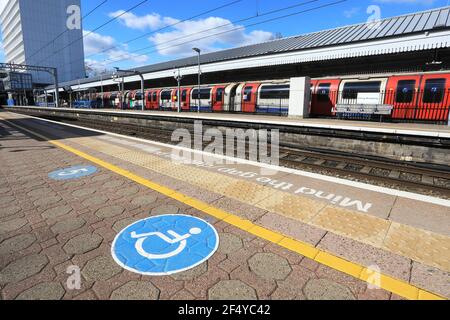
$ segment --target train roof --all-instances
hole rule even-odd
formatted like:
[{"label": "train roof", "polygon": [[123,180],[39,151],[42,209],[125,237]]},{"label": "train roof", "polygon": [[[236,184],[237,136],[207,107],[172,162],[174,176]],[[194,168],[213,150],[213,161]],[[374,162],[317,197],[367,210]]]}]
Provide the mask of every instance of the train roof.
[{"label": "train roof", "polygon": [[[450,6],[440,8],[393,17],[380,20],[378,23],[363,23],[351,25],[274,40],[266,42],[213,52],[207,53],[201,55],[201,64],[207,64],[217,62],[247,58],[271,54],[299,51],[303,50],[356,43],[398,37],[426,32],[439,31],[450,29]],[[134,69],[144,73],[148,73],[192,66],[197,65],[198,61],[196,56],[184,58],[140,67]],[[100,76],[65,82],[61,86],[68,86],[93,82],[102,80]]]}]

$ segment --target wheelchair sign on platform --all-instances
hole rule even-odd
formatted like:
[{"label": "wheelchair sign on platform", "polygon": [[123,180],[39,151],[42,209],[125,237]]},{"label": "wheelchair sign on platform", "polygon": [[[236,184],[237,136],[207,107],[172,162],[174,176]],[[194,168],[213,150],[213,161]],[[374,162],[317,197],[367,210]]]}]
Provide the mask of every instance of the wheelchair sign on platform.
[{"label": "wheelchair sign on platform", "polygon": [[92,174],[96,172],[97,168],[95,166],[83,165],[79,165],[81,166],[76,166],[68,168],[62,169],[52,172],[48,175],[51,179],[58,180],[64,180],[75,179],[87,176]]},{"label": "wheelchair sign on platform", "polygon": [[206,261],[214,254],[218,247],[219,239],[217,232],[211,224],[199,218],[191,216],[174,214],[150,217],[136,222],[122,230],[114,239],[111,250],[113,258],[119,265],[128,270],[137,273],[147,275],[168,275],[188,270]]}]

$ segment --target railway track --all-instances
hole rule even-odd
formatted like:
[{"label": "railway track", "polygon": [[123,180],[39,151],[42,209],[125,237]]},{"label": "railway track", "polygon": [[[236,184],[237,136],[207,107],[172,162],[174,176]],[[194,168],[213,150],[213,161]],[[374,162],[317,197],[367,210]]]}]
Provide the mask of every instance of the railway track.
[{"label": "railway track", "polygon": [[[358,155],[333,152],[326,150],[317,150],[305,149],[300,146],[280,146],[280,166],[305,170],[367,183],[435,196],[450,199],[450,166],[440,166],[423,163],[413,163],[377,157],[362,157]],[[104,121],[85,119],[77,119],[76,124],[82,126],[121,134],[171,144],[176,144],[171,141],[172,130],[146,126],[137,126],[133,124],[120,124]],[[68,123],[74,123],[71,119],[52,118],[52,120]]]}]

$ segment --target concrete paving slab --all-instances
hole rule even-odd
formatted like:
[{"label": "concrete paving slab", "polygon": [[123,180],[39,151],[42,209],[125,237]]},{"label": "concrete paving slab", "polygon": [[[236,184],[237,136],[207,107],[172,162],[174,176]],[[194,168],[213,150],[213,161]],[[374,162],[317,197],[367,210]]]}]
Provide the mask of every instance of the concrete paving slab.
[{"label": "concrete paving slab", "polygon": [[[43,292],[57,292],[55,282],[60,283],[65,291],[63,298],[108,299],[114,298],[125,299],[130,296],[146,299],[141,290],[132,290],[130,283],[136,284],[134,288],[156,288],[159,292],[158,299],[171,299],[178,296],[206,299],[210,296],[220,298],[230,294],[230,288],[239,288],[238,293],[260,299],[283,297],[298,299],[323,297],[327,293],[333,292],[330,298],[338,296],[365,299],[387,299],[393,297],[388,293],[373,294],[369,291],[365,282],[304,257],[295,258],[292,252],[222,221],[214,222],[220,237],[230,240],[208,262],[195,271],[176,277],[141,277],[113,265],[110,256],[110,244],[120,228],[141,218],[162,212],[188,213],[207,219],[206,214],[165,195],[157,194],[152,190],[102,168],[94,175],[79,181],[60,183],[48,180],[47,173],[55,168],[67,167],[85,161],[71,153],[58,149],[49,149],[48,142],[35,140],[20,133],[21,140],[9,142],[19,146],[24,141],[47,148],[39,150],[41,162],[48,161],[47,165],[41,167],[29,157],[20,159],[22,167],[30,172],[39,172],[34,179],[40,182],[36,185],[27,185],[30,181],[17,182],[18,174],[15,167],[17,153],[0,151],[8,161],[0,168],[0,173],[8,177],[4,192],[14,191],[11,205],[13,214],[24,214],[24,224],[5,232],[0,232],[0,246],[9,247],[7,239],[17,236],[30,234],[34,236],[40,247],[39,251],[20,256],[10,256],[13,260],[5,266],[0,264],[0,274],[5,274],[9,280],[0,289],[3,298],[14,299],[26,292],[37,298]],[[249,209],[274,195],[282,192],[263,185],[205,170],[190,170],[188,175],[181,176],[180,167],[171,173],[174,165],[163,159],[149,162],[159,164],[150,169],[139,165],[146,162],[133,161],[142,154],[129,157],[125,147],[109,148],[110,143],[100,142],[100,150],[90,149],[98,146],[93,136],[66,143],[103,160],[147,178],[167,179],[178,190],[189,187],[199,193],[206,190],[212,193],[202,199],[209,205],[216,203],[231,207],[235,206],[234,212],[238,217],[239,201]],[[325,203],[306,197],[299,197],[296,211],[289,207],[289,199],[285,207],[286,214],[308,210],[312,212],[304,218],[308,223],[299,224],[302,220],[294,217],[286,218],[275,204],[269,214],[256,210],[255,220],[258,225],[268,228],[274,226],[287,231],[294,239],[302,235],[311,243],[322,245],[328,250],[350,252],[345,258],[361,258],[363,246],[352,252],[346,240],[351,239],[359,244],[363,240],[376,247],[387,220],[373,215],[363,215],[355,211],[343,212],[333,207],[327,213],[336,223],[326,225],[330,220],[320,215]],[[67,204],[72,210],[63,214],[44,216],[39,220],[34,217],[33,210],[46,210],[60,207],[59,202],[53,208],[52,203],[28,202],[28,196],[17,199],[15,190],[29,191],[48,188],[61,198],[62,208]],[[67,269],[72,263],[81,269],[83,288],[76,292],[66,287]],[[9,279],[16,263],[22,263],[27,256],[37,260],[29,266],[38,266],[17,279]],[[48,130],[50,135],[58,135],[61,142],[67,133],[37,125],[27,120],[26,124],[32,129]],[[341,238],[331,238],[335,229],[347,230],[343,220],[353,227],[360,225],[360,229],[350,229],[349,236]],[[425,277],[417,270],[417,281],[426,289],[434,286],[419,278]],[[393,274],[404,267],[400,260],[390,265]],[[98,202],[88,200],[98,193],[108,198]],[[380,263],[388,263],[389,257],[375,254]],[[430,254],[428,258],[445,266],[445,261]],[[433,245],[440,248],[446,245],[445,236]],[[196,175],[195,179],[183,182],[176,178]],[[101,208],[118,208],[124,208],[119,211],[104,209],[100,218],[97,214]],[[390,247],[397,252],[406,245],[399,243]],[[316,224],[325,224],[320,227],[312,225],[312,218],[321,217]],[[434,235],[425,232],[421,239],[434,239]],[[196,179],[200,176],[214,177],[204,184],[203,179]],[[403,229],[398,229],[392,238],[398,235],[403,239]],[[45,283],[42,290],[30,290],[41,283]],[[280,268],[269,267],[275,261],[280,261]],[[228,183],[223,184],[215,182],[217,176]],[[440,276],[436,278],[430,277],[429,281],[442,281]],[[373,228],[363,228],[364,222],[368,222]],[[217,190],[208,190],[208,186],[217,186]],[[297,284],[298,288],[291,287],[288,282]],[[36,149],[29,149],[27,153],[36,153]],[[241,195],[243,191],[249,192],[251,196]],[[94,193],[82,190],[94,188]],[[238,281],[230,287],[230,283],[224,281]],[[228,189],[231,185],[243,188]],[[343,245],[332,246],[333,241]],[[439,292],[446,292],[445,288],[439,288]],[[406,231],[406,238],[411,236]]]}]

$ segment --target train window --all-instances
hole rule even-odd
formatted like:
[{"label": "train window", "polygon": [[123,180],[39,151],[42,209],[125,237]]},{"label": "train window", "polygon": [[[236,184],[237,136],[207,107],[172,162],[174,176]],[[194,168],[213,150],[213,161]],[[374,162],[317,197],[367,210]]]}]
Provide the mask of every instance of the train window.
[{"label": "train window", "polygon": [[211,97],[211,89],[201,89],[200,92],[200,99],[205,100],[209,100]]},{"label": "train window", "polygon": [[320,101],[324,102],[328,102],[330,101],[329,96],[331,85],[331,83],[322,83],[318,85],[317,92],[317,100]]},{"label": "train window", "polygon": [[345,83],[343,91],[343,99],[357,99],[359,93],[379,93],[380,91],[381,85],[381,81],[371,81],[369,82],[351,82]]},{"label": "train window", "polygon": [[400,80],[398,83],[397,87],[396,96],[396,102],[399,103],[411,103],[413,99],[414,90],[415,90],[416,81],[414,80]]},{"label": "train window", "polygon": [[171,92],[169,91],[162,91],[161,94],[161,100],[170,101],[171,99]]},{"label": "train window", "polygon": [[289,98],[290,90],[290,86],[288,85],[271,85],[267,86],[263,86],[260,91],[260,98],[263,99],[287,99]]},{"label": "train window", "polygon": [[[207,88],[209,89],[200,89],[200,99],[203,100],[209,100],[211,97],[211,89]],[[192,93],[192,97],[195,99],[198,99],[198,89],[194,89]]]},{"label": "train window", "polygon": [[216,92],[216,101],[218,102],[222,102],[223,100],[224,90],[226,89],[222,88],[218,88]]},{"label": "train window", "polygon": [[248,86],[250,87],[245,87],[244,90],[244,94],[243,92],[244,96],[243,99],[246,103],[247,102],[251,101],[252,97],[252,87]]},{"label": "train window", "polygon": [[134,99],[137,100],[142,100],[142,94],[140,93],[136,93]]},{"label": "train window", "polygon": [[442,102],[444,95],[446,80],[446,79],[441,78],[443,79],[431,79],[426,81],[425,86],[423,98],[423,102],[426,103],[438,103]]},{"label": "train window", "polygon": [[153,102],[157,102],[157,92],[155,92],[157,91],[153,92],[152,96],[152,100]]},{"label": "train window", "polygon": [[185,88],[182,92],[181,96],[181,100],[182,102],[186,102],[187,98],[187,91]]}]

